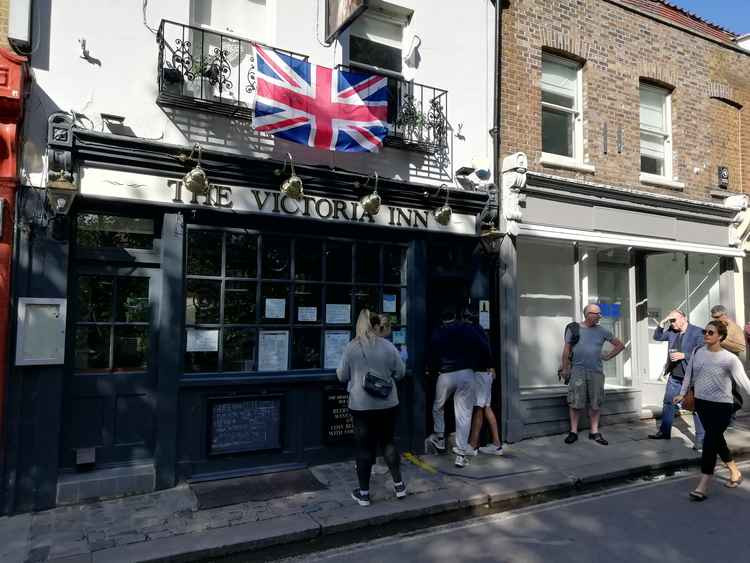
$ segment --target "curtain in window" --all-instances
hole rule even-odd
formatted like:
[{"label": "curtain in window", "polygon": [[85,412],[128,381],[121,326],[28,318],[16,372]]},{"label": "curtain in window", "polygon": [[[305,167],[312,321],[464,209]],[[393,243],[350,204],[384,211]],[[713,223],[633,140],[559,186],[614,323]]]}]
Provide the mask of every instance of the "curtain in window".
[{"label": "curtain in window", "polygon": [[543,101],[570,108],[574,108],[575,104],[577,87],[577,68],[558,62],[545,59],[542,66],[542,81]]}]

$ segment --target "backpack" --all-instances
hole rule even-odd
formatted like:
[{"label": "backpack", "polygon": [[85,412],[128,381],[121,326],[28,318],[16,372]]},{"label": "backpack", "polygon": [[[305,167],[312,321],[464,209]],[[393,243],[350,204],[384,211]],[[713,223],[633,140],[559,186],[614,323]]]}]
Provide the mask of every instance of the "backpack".
[{"label": "backpack", "polygon": [[[564,328],[564,336],[569,331],[571,335],[570,342],[571,350],[569,360],[572,362],[574,348],[580,339],[580,326],[578,322],[571,322]],[[570,372],[563,374],[561,367],[558,371],[558,379],[567,385],[570,379]]]}]

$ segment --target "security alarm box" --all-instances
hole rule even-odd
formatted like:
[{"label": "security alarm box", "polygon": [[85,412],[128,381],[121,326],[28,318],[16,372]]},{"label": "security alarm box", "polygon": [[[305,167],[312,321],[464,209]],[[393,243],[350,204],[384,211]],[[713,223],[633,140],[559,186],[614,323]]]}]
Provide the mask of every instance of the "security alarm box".
[{"label": "security alarm box", "polygon": [[20,366],[31,365],[50,365],[63,364],[65,355],[66,299],[38,298],[19,298],[18,305],[18,321],[16,351],[16,365]]}]

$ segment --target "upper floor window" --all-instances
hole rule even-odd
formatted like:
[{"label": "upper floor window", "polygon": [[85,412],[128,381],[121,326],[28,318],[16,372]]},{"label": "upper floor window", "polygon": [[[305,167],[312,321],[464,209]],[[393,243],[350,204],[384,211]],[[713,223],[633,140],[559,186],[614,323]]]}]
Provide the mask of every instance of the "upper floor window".
[{"label": "upper floor window", "polygon": [[375,70],[383,70],[398,74],[402,73],[402,52],[403,34],[407,19],[396,13],[392,14],[371,8],[352,24],[349,41],[349,59],[352,66],[359,66]]},{"label": "upper floor window", "polygon": [[666,89],[649,84],[640,83],[640,169],[642,173],[649,174],[671,178],[671,93]]},{"label": "upper floor window", "polygon": [[542,110],[542,152],[582,161],[583,143],[581,124],[581,101],[582,95],[581,64],[545,53],[542,60],[542,77],[541,88]]},{"label": "upper floor window", "polygon": [[223,33],[227,33],[254,40],[263,43],[269,43],[271,39],[268,27],[268,20],[266,16],[267,0],[191,0],[191,24],[200,27],[205,27]]}]

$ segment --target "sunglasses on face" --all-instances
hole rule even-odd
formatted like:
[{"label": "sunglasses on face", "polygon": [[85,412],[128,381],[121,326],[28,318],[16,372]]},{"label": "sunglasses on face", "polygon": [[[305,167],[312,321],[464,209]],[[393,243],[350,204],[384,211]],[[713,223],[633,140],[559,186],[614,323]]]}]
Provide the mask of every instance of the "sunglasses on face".
[{"label": "sunglasses on face", "polygon": [[705,329],[701,332],[705,335],[713,335],[717,334],[717,332],[713,330],[705,330]]}]

